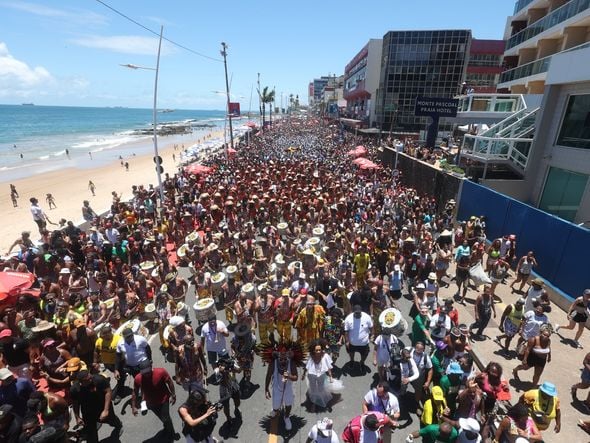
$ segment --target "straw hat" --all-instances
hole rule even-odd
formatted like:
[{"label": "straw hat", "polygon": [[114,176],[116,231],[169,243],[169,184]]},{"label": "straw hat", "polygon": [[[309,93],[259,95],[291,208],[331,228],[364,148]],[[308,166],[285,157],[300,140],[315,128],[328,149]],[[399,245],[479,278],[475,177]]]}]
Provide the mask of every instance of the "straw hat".
[{"label": "straw hat", "polygon": [[218,245],[214,243],[210,243],[208,247],[207,248],[207,252],[213,252],[217,250],[218,249]]},{"label": "straw hat", "polygon": [[56,327],[55,323],[44,320],[41,320],[37,325],[31,328],[31,331],[35,333],[39,333],[44,332]]}]

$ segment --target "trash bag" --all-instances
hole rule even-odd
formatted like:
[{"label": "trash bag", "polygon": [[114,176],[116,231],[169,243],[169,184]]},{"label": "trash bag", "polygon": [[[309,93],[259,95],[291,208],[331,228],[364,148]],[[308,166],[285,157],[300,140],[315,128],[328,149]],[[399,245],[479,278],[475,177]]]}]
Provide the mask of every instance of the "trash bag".
[{"label": "trash bag", "polygon": [[343,392],[345,388],[342,382],[343,381],[341,381],[337,379],[333,379],[332,382],[328,382],[327,385],[327,389],[333,394],[339,394]]},{"label": "trash bag", "polygon": [[477,264],[471,267],[469,271],[469,275],[475,286],[479,286],[483,284],[491,284],[492,282],[488,275],[485,272],[483,267],[481,263],[477,263]]}]

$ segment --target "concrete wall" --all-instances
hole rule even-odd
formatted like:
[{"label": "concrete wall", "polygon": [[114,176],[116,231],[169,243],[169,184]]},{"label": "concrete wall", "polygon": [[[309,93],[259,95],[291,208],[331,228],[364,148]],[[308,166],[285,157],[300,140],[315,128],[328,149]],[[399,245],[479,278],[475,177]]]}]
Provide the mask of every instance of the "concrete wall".
[{"label": "concrete wall", "polygon": [[524,180],[511,180],[479,179],[479,184],[490,188],[496,191],[509,196],[520,201],[528,202],[530,194]]}]

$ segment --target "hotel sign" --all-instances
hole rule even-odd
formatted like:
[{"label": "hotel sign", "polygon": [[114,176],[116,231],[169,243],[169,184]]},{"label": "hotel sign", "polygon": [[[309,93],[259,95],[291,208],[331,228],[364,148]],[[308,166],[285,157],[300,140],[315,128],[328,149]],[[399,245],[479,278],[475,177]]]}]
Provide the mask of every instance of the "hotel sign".
[{"label": "hotel sign", "polygon": [[458,106],[458,100],[456,99],[429,97],[419,97],[416,98],[415,109],[415,116],[442,117],[456,117]]}]

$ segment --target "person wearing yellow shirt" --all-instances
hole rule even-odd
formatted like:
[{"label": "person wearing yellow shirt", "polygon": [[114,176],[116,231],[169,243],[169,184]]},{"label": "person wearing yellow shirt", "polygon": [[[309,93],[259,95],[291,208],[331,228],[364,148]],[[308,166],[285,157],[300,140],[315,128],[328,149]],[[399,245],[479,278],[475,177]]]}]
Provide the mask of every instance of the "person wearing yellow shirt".
[{"label": "person wearing yellow shirt", "polygon": [[539,389],[533,389],[526,392],[520,397],[520,402],[528,406],[532,418],[540,431],[543,431],[548,429],[553,419],[555,419],[555,425],[554,429],[555,433],[559,433],[561,428],[561,419],[560,402],[557,396],[557,390],[554,384],[546,381],[539,386]]},{"label": "person wearing yellow shirt", "polygon": [[421,427],[427,426],[433,424],[441,424],[444,420],[450,414],[450,410],[447,405],[442,388],[438,386],[433,386],[431,390],[431,397],[424,403],[423,410],[420,421],[421,423]]},{"label": "person wearing yellow shirt", "polygon": [[94,364],[96,367],[102,363],[105,368],[113,372],[115,371],[116,352],[116,348],[121,336],[117,334],[115,334],[111,325],[107,323],[100,329],[99,336],[95,343]]},{"label": "person wearing yellow shirt", "polygon": [[360,288],[364,282],[367,270],[369,269],[370,261],[370,255],[367,250],[367,241],[363,240],[359,248],[358,253],[354,257],[354,261],[353,261],[356,279],[357,285]]}]

